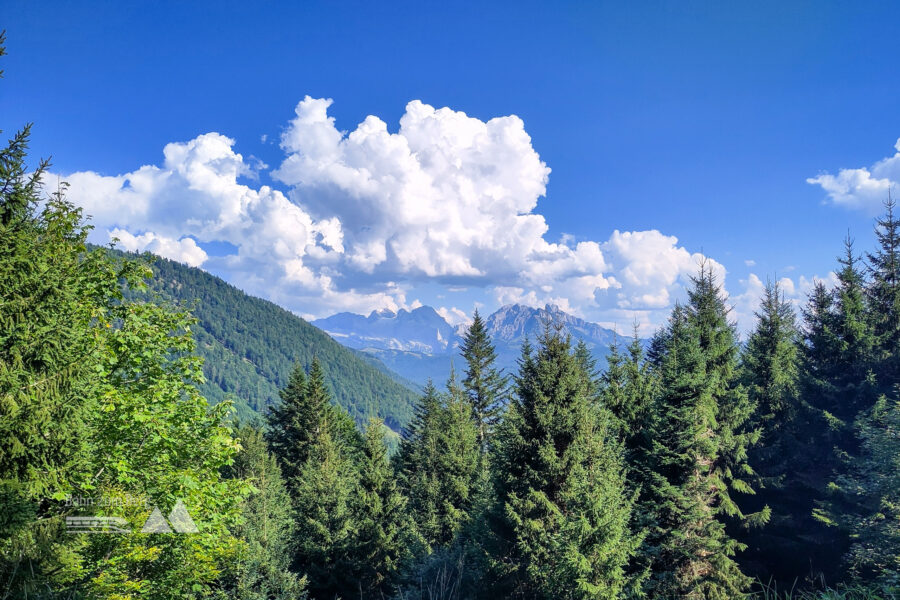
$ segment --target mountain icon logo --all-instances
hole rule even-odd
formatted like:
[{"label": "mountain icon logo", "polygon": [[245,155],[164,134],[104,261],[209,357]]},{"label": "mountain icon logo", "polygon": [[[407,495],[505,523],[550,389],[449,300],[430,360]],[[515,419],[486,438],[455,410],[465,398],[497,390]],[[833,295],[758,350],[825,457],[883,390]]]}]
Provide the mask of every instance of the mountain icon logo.
[{"label": "mountain icon logo", "polygon": [[161,512],[158,507],[155,507],[145,522],[141,530],[142,533],[189,533],[197,533],[199,530],[188,512],[182,500],[179,499],[166,519]]}]

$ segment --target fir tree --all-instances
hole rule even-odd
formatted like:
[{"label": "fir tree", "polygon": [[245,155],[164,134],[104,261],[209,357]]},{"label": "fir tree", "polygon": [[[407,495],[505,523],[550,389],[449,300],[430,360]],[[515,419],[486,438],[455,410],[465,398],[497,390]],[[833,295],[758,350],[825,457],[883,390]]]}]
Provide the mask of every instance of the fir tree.
[{"label": "fir tree", "polygon": [[467,365],[463,383],[478,429],[479,443],[484,448],[498,419],[503,403],[507,380],[495,366],[496,360],[496,351],[488,335],[485,324],[476,308],[473,320],[466,333],[462,347],[462,353]]},{"label": "fir tree", "polygon": [[495,483],[497,500],[492,512],[492,532],[488,542],[494,581],[492,594],[508,597],[547,598],[620,598],[628,584],[624,570],[639,540],[629,529],[632,501],[626,494],[621,445],[617,443],[610,413],[590,400],[585,376],[572,353],[569,341],[548,327],[534,356],[527,345],[523,350],[515,397],[497,434]]},{"label": "fir tree", "polygon": [[896,394],[891,397],[882,396],[870,410],[859,420],[860,455],[853,458],[848,475],[838,478],[837,492],[845,496],[855,509],[831,515],[851,534],[852,543],[846,558],[851,575],[864,580],[874,580],[896,591],[900,583],[900,403]]},{"label": "fir tree", "polygon": [[430,383],[426,388],[407,437],[402,441],[397,459],[399,474],[420,534],[432,548],[449,545],[465,524],[469,522],[476,498],[476,490],[480,475],[481,455],[478,443],[478,430],[472,418],[471,405],[451,376],[448,394],[442,397]]},{"label": "fir tree", "polygon": [[438,507],[440,502],[441,475],[438,471],[437,451],[439,443],[442,409],[440,395],[432,382],[428,380],[423,394],[414,410],[414,416],[404,435],[395,459],[397,476],[409,501],[409,506],[419,531],[423,538],[430,544],[437,543],[440,538],[441,520]]},{"label": "fir tree", "polygon": [[439,439],[439,471],[443,484],[442,489],[443,503],[442,507],[443,523],[440,541],[444,546],[453,541],[470,522],[474,515],[479,493],[484,491],[487,463],[481,449],[481,429],[472,419],[470,402],[452,372],[447,385],[447,393],[442,413],[441,432]]},{"label": "fir tree", "polygon": [[648,364],[645,360],[643,346],[638,335],[638,327],[635,323],[632,339],[628,347],[628,354],[623,364],[624,384],[624,395],[623,410],[617,415],[623,427],[623,437],[626,450],[626,457],[629,465],[634,465],[635,452],[640,443],[646,423],[647,415],[653,392],[653,379],[650,374]]},{"label": "fir tree", "polygon": [[353,508],[354,497],[358,488],[358,473],[341,444],[332,434],[330,421],[326,418],[315,432],[308,449],[308,454],[293,485],[295,517],[297,527],[293,569],[307,577],[311,598],[353,597],[358,592],[358,587],[352,577],[358,530]]},{"label": "fir tree", "polygon": [[301,600],[306,597],[304,590],[305,581],[289,571],[295,532],[291,501],[276,460],[269,452],[260,430],[247,425],[237,432],[242,448],[226,471],[227,476],[249,482],[255,490],[244,499],[241,505],[242,521],[233,532],[242,542],[228,596],[242,600]]},{"label": "fir tree", "polygon": [[810,442],[806,453],[797,456],[795,469],[811,491],[814,517],[825,527],[813,527],[807,535],[810,545],[807,553],[814,570],[833,580],[838,572],[841,559],[849,544],[849,533],[836,515],[853,509],[846,494],[835,493],[835,481],[846,475],[851,461],[859,452],[859,442],[854,431],[856,421],[874,405],[877,392],[877,383],[871,368],[875,341],[865,301],[865,283],[859,260],[852,241],[849,237],[845,240],[845,252],[839,259],[838,286],[830,292],[820,283],[814,289],[804,313],[804,342],[802,349],[801,391],[804,404],[809,408],[810,417],[805,438]]},{"label": "fir tree", "polygon": [[867,254],[871,278],[867,288],[869,319],[872,324],[874,340],[874,354],[873,358],[879,389],[882,393],[891,393],[895,385],[900,384],[900,222],[894,213],[896,201],[889,195],[885,203],[885,214],[876,221],[875,233],[879,245],[876,252]]},{"label": "fir tree", "polygon": [[320,418],[328,421],[331,434],[349,458],[355,462],[361,458],[363,449],[363,438],[355,423],[346,410],[335,404],[327,385],[324,370],[320,361],[314,358],[310,367],[306,384],[307,404],[310,408],[316,406],[322,407]]},{"label": "fir tree", "polygon": [[296,365],[292,371],[286,387],[279,391],[281,403],[272,407],[267,418],[268,424],[266,436],[269,446],[277,460],[286,479],[292,482],[299,474],[299,470],[308,457],[309,446],[316,430],[319,426],[325,406],[320,404],[311,404],[307,394],[306,373],[302,366]]},{"label": "fir tree", "polygon": [[[602,401],[601,395],[601,391],[603,384],[603,380],[597,369],[597,362],[584,340],[579,340],[576,344],[574,350],[574,355],[577,365],[584,378],[584,384],[588,397],[594,401]],[[618,352],[617,337],[613,345]]]},{"label": "fir tree", "polygon": [[737,350],[736,336],[713,272],[704,263],[689,292],[689,305],[675,307],[665,332],[657,336],[656,363],[660,389],[651,409],[645,448],[641,448],[642,510],[651,526],[643,552],[652,565],[648,588],[651,597],[705,598],[738,598],[750,583],[732,558],[741,545],[730,537],[725,530],[725,518],[765,522],[768,511],[745,517],[731,496],[731,490],[748,493],[753,492],[746,480],[753,474],[746,462],[747,449],[755,442],[756,432],[746,430],[752,406],[736,380]]},{"label": "fir tree", "polygon": [[280,391],[281,403],[270,410],[266,438],[278,461],[289,487],[296,481],[302,466],[309,456],[310,448],[325,420],[330,422],[331,434],[354,459],[358,457],[362,446],[361,437],[352,420],[346,412],[333,404],[325,381],[324,372],[318,360],[314,359],[307,374],[300,365],[295,366],[290,376],[287,386]]},{"label": "fir tree", "polygon": [[865,282],[860,260],[854,249],[853,241],[849,236],[845,241],[845,255],[838,259],[841,267],[837,274],[838,285],[835,291],[835,331],[841,343],[838,368],[833,374],[835,384],[841,388],[840,397],[830,406],[825,407],[833,416],[850,426],[858,413],[871,407],[875,399],[874,379],[871,370],[872,358],[875,340],[866,305]]},{"label": "fir tree", "polygon": [[[628,427],[626,413],[629,409],[626,394],[626,376],[625,369],[626,357],[622,354],[617,335],[611,344],[606,358],[607,366],[599,381],[599,390],[600,400],[615,418],[617,427],[620,432],[620,437],[624,438]],[[585,365],[581,364],[583,370]]]},{"label": "fir tree", "polygon": [[363,458],[360,467],[359,491],[354,500],[354,510],[358,524],[355,563],[353,571],[356,575],[361,597],[382,597],[392,591],[402,567],[415,550],[414,524],[407,510],[407,500],[400,492],[387,459],[387,450],[384,439],[384,424],[380,421],[372,419],[365,433]]},{"label": "fir tree", "polygon": [[739,538],[749,547],[739,556],[747,571],[763,581],[774,579],[790,587],[797,575],[808,569],[808,535],[821,527],[811,521],[812,507],[812,491],[801,474],[811,469],[808,434],[810,413],[800,399],[799,378],[800,365],[799,344],[800,336],[793,307],[785,298],[778,283],[769,281],[756,314],[757,321],[742,354],[741,377],[751,402],[757,407],[752,422],[761,432],[760,443],[749,451],[749,459],[759,478],[761,488],[756,496],[745,496],[740,503],[744,510],[755,511],[771,506],[771,518],[766,527],[740,530]]}]

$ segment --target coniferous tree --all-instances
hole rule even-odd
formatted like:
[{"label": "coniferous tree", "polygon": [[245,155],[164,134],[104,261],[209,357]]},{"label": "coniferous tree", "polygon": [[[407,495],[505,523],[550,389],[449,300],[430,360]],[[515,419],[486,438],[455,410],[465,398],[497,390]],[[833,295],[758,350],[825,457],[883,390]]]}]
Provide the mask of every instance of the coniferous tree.
[{"label": "coniferous tree", "polygon": [[626,495],[622,452],[609,411],[591,400],[580,368],[567,339],[548,327],[534,356],[527,345],[523,350],[515,397],[497,434],[495,484],[497,501],[491,512],[492,531],[485,545],[489,549],[493,581],[492,594],[508,597],[547,598],[619,598],[628,586],[625,568],[639,540],[629,529],[633,500]]},{"label": "coniferous tree", "polygon": [[426,385],[423,394],[414,410],[414,416],[401,441],[395,461],[397,474],[420,534],[430,544],[437,543],[440,537],[441,520],[438,508],[440,501],[440,474],[438,470],[437,452],[442,409],[440,395],[430,379]]},{"label": "coniferous tree", "polygon": [[472,410],[478,429],[479,443],[484,448],[499,417],[508,380],[496,367],[496,351],[490,339],[484,322],[476,308],[473,320],[466,333],[462,347],[462,354],[466,362],[466,370],[462,385],[471,404]]},{"label": "coniferous tree", "polygon": [[[579,340],[576,344],[574,350],[574,357],[581,373],[584,379],[583,383],[587,392],[589,399],[596,401],[602,401],[601,392],[603,385],[603,377],[598,373],[597,366],[597,362],[587,345],[583,340]],[[618,351],[617,337],[612,346]]]},{"label": "coniferous tree", "polygon": [[797,576],[808,568],[807,535],[817,527],[812,521],[811,491],[803,477],[798,475],[813,466],[802,461],[811,459],[808,449],[809,412],[801,402],[799,386],[799,332],[793,307],[785,298],[778,283],[769,281],[766,286],[756,317],[757,321],[742,354],[741,379],[756,410],[752,422],[761,432],[759,444],[749,450],[749,460],[759,477],[760,489],[755,496],[745,496],[741,503],[744,510],[756,511],[771,506],[771,519],[765,527],[740,530],[739,538],[749,547],[739,557],[748,572],[763,581],[773,578],[789,586]]},{"label": "coniferous tree", "polygon": [[314,433],[306,459],[293,486],[295,518],[297,527],[293,569],[307,577],[311,598],[351,597],[358,593],[358,587],[352,576],[358,531],[353,508],[354,497],[358,488],[358,473],[338,438],[332,435],[330,420],[326,418]]},{"label": "coniferous tree", "polygon": [[900,403],[895,392],[892,397],[881,396],[874,406],[859,420],[858,427],[861,450],[852,460],[848,474],[837,479],[837,492],[844,496],[855,509],[829,515],[851,534],[852,543],[845,558],[851,575],[864,581],[874,580],[896,591],[900,586]]},{"label": "coniferous tree", "polygon": [[399,475],[421,536],[433,548],[449,545],[472,516],[482,464],[478,440],[478,429],[472,417],[471,406],[452,376],[447,395],[440,395],[430,382],[425,391],[408,435],[401,443],[397,459]]},{"label": "coniferous tree", "polygon": [[278,462],[286,480],[291,483],[299,474],[299,470],[306,460],[314,433],[319,426],[325,407],[320,404],[311,404],[307,394],[306,373],[302,366],[296,365],[292,371],[286,387],[279,391],[281,403],[272,407],[267,417],[268,423],[266,438],[271,449]]},{"label": "coniferous tree", "polygon": [[851,462],[859,452],[859,443],[854,430],[857,420],[874,406],[877,390],[872,364],[875,341],[866,304],[864,276],[850,237],[845,240],[845,252],[840,258],[836,289],[829,291],[821,282],[816,285],[804,311],[804,341],[802,348],[801,390],[803,402],[809,411],[806,454],[797,456],[795,470],[811,491],[812,514],[823,526],[811,527],[806,536],[810,541],[807,552],[814,574],[833,582],[837,577],[842,557],[848,548],[849,533],[836,515],[853,510],[847,495],[837,492],[835,482],[846,475]]},{"label": "coniferous tree", "polygon": [[892,393],[894,386],[900,383],[900,220],[895,215],[896,201],[889,195],[885,203],[885,214],[877,220],[875,232],[878,243],[877,251],[867,254],[871,278],[867,288],[868,310],[874,338],[874,350],[873,363],[880,393]]},{"label": "coniferous tree", "polygon": [[626,433],[629,428],[627,421],[626,413],[629,409],[626,393],[626,380],[625,366],[626,358],[622,353],[618,341],[618,337],[615,337],[606,358],[607,364],[606,368],[599,380],[599,396],[602,403],[610,412],[614,419],[619,439],[624,440],[628,434]]},{"label": "coniferous tree", "polygon": [[363,438],[355,423],[346,410],[335,404],[327,386],[324,370],[320,361],[314,358],[310,367],[306,384],[307,403],[309,407],[318,406],[323,407],[321,417],[328,420],[331,434],[349,458],[355,462],[361,458],[363,447]]},{"label": "coniferous tree", "polygon": [[314,359],[307,374],[300,365],[294,367],[286,387],[280,391],[281,403],[270,410],[266,438],[281,468],[290,490],[296,480],[303,465],[309,456],[310,448],[325,420],[330,421],[331,435],[352,458],[357,458],[362,446],[361,437],[352,420],[346,412],[333,404],[325,382],[324,372],[318,360]]},{"label": "coniferous tree", "polygon": [[657,336],[655,369],[660,377],[658,394],[653,404],[644,441],[648,446],[641,449],[642,508],[650,527],[643,553],[652,563],[647,587],[651,597],[730,598],[741,596],[750,582],[732,558],[741,545],[726,533],[726,518],[764,523],[769,511],[747,516],[740,511],[730,492],[753,492],[747,480],[753,471],[746,463],[746,453],[758,435],[746,427],[753,407],[736,381],[737,351],[736,335],[713,273],[704,263],[689,292],[689,305],[675,307],[665,333]]},{"label": "coniferous tree", "polygon": [[275,458],[269,453],[261,431],[254,427],[246,426],[237,431],[242,448],[226,471],[227,476],[249,482],[255,489],[241,503],[242,522],[233,532],[242,542],[228,596],[241,600],[302,600],[305,596],[305,582],[289,570],[295,533],[291,500]]},{"label": "coniferous tree", "polygon": [[625,399],[622,412],[617,416],[624,427],[623,436],[628,464],[634,466],[635,452],[639,445],[646,423],[649,407],[652,400],[654,380],[649,372],[649,365],[645,359],[643,346],[638,335],[638,327],[635,323],[632,340],[628,347],[628,355],[623,365],[624,377],[624,393]]},{"label": "coniferous tree", "polygon": [[455,374],[451,373],[447,386],[447,393],[442,413],[442,432],[439,438],[439,472],[444,480],[442,489],[444,522],[441,539],[445,545],[453,541],[473,518],[479,494],[486,490],[487,463],[482,452],[481,428],[472,418],[470,400],[456,381]]},{"label": "coniferous tree", "polygon": [[387,458],[383,422],[373,419],[366,430],[364,438],[364,450],[360,468],[359,490],[354,500],[354,510],[357,522],[356,556],[353,572],[356,576],[361,597],[368,598],[382,597],[392,591],[404,562],[416,551],[416,539],[414,535],[414,524],[407,510],[407,500],[400,492]]}]

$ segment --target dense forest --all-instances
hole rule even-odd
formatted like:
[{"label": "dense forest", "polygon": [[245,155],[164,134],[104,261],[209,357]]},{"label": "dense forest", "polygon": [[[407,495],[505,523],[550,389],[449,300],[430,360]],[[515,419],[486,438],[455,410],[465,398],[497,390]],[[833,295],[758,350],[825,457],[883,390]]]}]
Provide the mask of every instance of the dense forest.
[{"label": "dense forest", "polygon": [[[894,598],[900,586],[900,226],[891,199],[876,226],[878,245],[863,256],[846,240],[834,288],[818,282],[798,314],[773,282],[768,285],[747,343],[740,344],[722,288],[707,265],[700,264],[687,295],[646,349],[639,342],[612,348],[605,365],[596,365],[584,344],[573,344],[553,323],[523,348],[514,377],[502,376],[484,322],[477,314],[465,337],[459,373],[422,391],[396,452],[389,456],[383,421],[373,418],[362,428],[346,407],[365,405],[365,380],[332,373],[334,354],[276,332],[282,351],[265,357],[267,328],[245,334],[222,369],[246,359],[277,382],[279,399],[261,423],[237,426],[228,396],[207,400],[201,345],[227,339],[212,327],[254,328],[252,307],[224,324],[215,320],[229,311],[233,292],[193,294],[190,279],[158,265],[155,290],[177,288],[208,327],[185,309],[150,293],[154,272],[140,259],[87,246],[88,225],[61,189],[47,196],[39,184],[46,163],[27,166],[28,125],[0,150],[0,598],[130,598],[349,599],[576,598],[727,599],[755,597]],[[72,530],[72,524],[101,515],[118,528],[98,536]],[[287,361],[298,362],[285,380],[280,370]],[[340,381],[356,381],[361,389],[340,389]]]},{"label": "dense forest", "polygon": [[162,258],[148,258],[153,272],[144,291],[129,291],[127,297],[149,299],[158,296],[190,311],[197,321],[194,331],[197,353],[203,360],[204,382],[198,386],[202,394],[214,404],[230,398],[240,419],[247,421],[265,413],[278,396],[278,390],[286,385],[292,369],[297,363],[309,367],[315,357],[326,367],[326,379],[329,391],[336,400],[358,423],[363,424],[373,417],[383,419],[391,430],[399,432],[411,417],[415,393],[375,359],[342,346],[320,330],[302,319],[270,302],[246,294],[224,281],[201,270]]}]

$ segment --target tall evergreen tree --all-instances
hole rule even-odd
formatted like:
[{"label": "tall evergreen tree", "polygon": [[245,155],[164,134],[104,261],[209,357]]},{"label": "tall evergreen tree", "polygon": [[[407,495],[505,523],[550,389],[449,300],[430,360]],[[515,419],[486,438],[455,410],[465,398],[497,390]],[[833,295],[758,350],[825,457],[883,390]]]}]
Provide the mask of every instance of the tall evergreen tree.
[{"label": "tall evergreen tree", "polygon": [[745,496],[740,503],[745,510],[757,511],[768,505],[772,509],[770,522],[763,528],[741,529],[738,537],[748,547],[739,557],[746,571],[763,581],[774,579],[790,587],[797,575],[808,570],[808,535],[821,527],[812,521],[812,491],[802,474],[812,468],[808,437],[810,414],[801,401],[799,385],[800,360],[799,349],[800,335],[793,307],[785,298],[778,283],[770,281],[766,286],[759,309],[755,313],[757,321],[742,354],[741,379],[751,402],[757,407],[752,422],[761,432],[759,444],[749,450],[749,459],[759,478],[761,488],[756,496]]},{"label": "tall evergreen tree", "polygon": [[294,506],[297,529],[293,567],[295,571],[306,575],[311,597],[318,599],[356,596],[359,591],[357,583],[352,576],[357,546],[358,525],[353,508],[354,498],[358,488],[358,472],[338,439],[332,435],[331,421],[326,418],[314,433],[305,462],[301,466],[299,475],[293,485]]},{"label": "tall evergreen tree", "polygon": [[869,314],[874,336],[874,364],[879,390],[883,393],[891,393],[895,385],[900,384],[900,220],[894,213],[897,202],[889,195],[885,203],[885,214],[876,221],[875,232],[879,248],[873,253],[867,254],[871,276],[867,289]]},{"label": "tall evergreen tree", "polygon": [[638,325],[634,325],[632,340],[628,347],[628,355],[623,365],[624,379],[624,393],[625,399],[622,412],[618,416],[624,427],[623,436],[628,464],[633,466],[635,453],[639,445],[647,420],[649,407],[653,396],[653,387],[654,381],[649,372],[649,365],[645,359],[643,346],[638,334]]},{"label": "tall evergreen tree", "polygon": [[666,332],[658,336],[657,361],[660,389],[651,413],[645,438],[648,447],[642,449],[642,508],[651,525],[643,554],[651,559],[651,576],[647,584],[651,597],[707,598],[738,598],[750,583],[732,558],[741,545],[725,531],[726,518],[764,522],[768,511],[745,517],[733,499],[730,491],[753,492],[746,480],[752,473],[745,456],[758,435],[746,427],[753,408],[736,379],[737,351],[736,335],[713,272],[704,263],[689,292],[689,305],[675,307]]},{"label": "tall evergreen tree", "polygon": [[320,423],[325,406],[321,404],[312,404],[307,394],[306,370],[300,365],[296,365],[290,375],[287,386],[279,391],[281,403],[272,407],[267,417],[268,423],[266,438],[271,449],[278,462],[286,480],[292,481],[298,476],[301,467],[308,457],[310,444]]},{"label": "tall evergreen tree", "polygon": [[402,567],[416,550],[413,521],[407,509],[407,500],[400,492],[387,458],[383,422],[372,419],[366,429],[364,439],[364,453],[360,468],[359,490],[354,500],[354,510],[358,524],[355,561],[353,572],[357,579],[361,597],[366,598],[382,597],[390,593],[396,584]]},{"label": "tall evergreen tree", "polygon": [[261,431],[253,426],[245,426],[238,431],[241,447],[232,465],[226,468],[227,477],[247,481],[254,489],[241,503],[242,520],[233,532],[242,543],[233,572],[233,581],[229,582],[229,596],[241,600],[302,600],[305,596],[305,582],[289,570],[295,531],[291,501],[276,460],[269,452]]},{"label": "tall evergreen tree", "polygon": [[471,517],[475,505],[477,484],[480,476],[481,454],[478,441],[478,429],[472,417],[471,406],[452,376],[448,394],[442,395],[429,383],[418,407],[408,436],[401,442],[397,462],[404,491],[409,499],[409,504],[422,537],[433,548],[450,544]]},{"label": "tall evergreen tree", "polygon": [[437,543],[440,537],[441,519],[438,508],[440,501],[441,475],[438,471],[437,450],[439,443],[442,409],[440,393],[429,379],[422,396],[414,409],[414,417],[405,432],[394,460],[397,474],[420,534],[430,544]]},{"label": "tall evergreen tree", "polygon": [[485,546],[489,549],[494,580],[492,594],[507,597],[540,598],[620,598],[628,586],[625,568],[639,541],[629,529],[633,500],[626,495],[622,453],[608,409],[591,401],[585,373],[581,371],[567,339],[548,327],[534,356],[526,346],[520,364],[516,395],[497,434],[496,467],[496,504],[492,510],[492,533]]},{"label": "tall evergreen tree", "polygon": [[327,420],[330,428],[330,433],[350,459],[356,462],[361,458],[363,450],[363,438],[353,419],[346,410],[334,403],[332,396],[328,388],[324,370],[320,361],[314,358],[310,366],[306,385],[307,405],[311,407],[316,406],[322,407],[320,418]]},{"label": "tall evergreen tree", "polygon": [[280,391],[281,403],[272,407],[267,417],[268,423],[266,438],[290,488],[299,475],[301,467],[307,460],[310,450],[325,420],[330,421],[331,435],[354,458],[358,457],[362,447],[362,438],[348,414],[333,403],[326,384],[323,370],[319,361],[314,359],[307,374],[299,364],[292,371],[287,386]]},{"label": "tall evergreen tree", "polygon": [[485,324],[476,308],[473,320],[466,333],[462,347],[462,355],[467,363],[463,383],[478,429],[479,444],[484,448],[497,421],[503,404],[507,380],[496,367],[496,351],[489,337]]},{"label": "tall evergreen tree", "polygon": [[900,588],[900,403],[896,393],[891,397],[881,396],[874,406],[859,420],[858,426],[861,448],[859,455],[852,458],[847,474],[837,478],[837,492],[845,497],[855,510],[845,510],[829,515],[851,534],[852,543],[846,556],[846,564],[854,577],[869,581],[874,580],[896,591]]},{"label": "tall evergreen tree", "polygon": [[627,426],[623,415],[627,409],[626,405],[627,401],[625,395],[625,371],[624,366],[625,360],[616,337],[609,348],[609,352],[606,357],[607,366],[600,378],[600,398],[604,405],[616,419],[616,424],[622,437]]},{"label": "tall evergreen tree", "polygon": [[[597,368],[597,362],[584,340],[579,340],[576,344],[574,350],[574,357],[581,373],[584,378],[584,385],[590,400],[597,401],[602,401],[601,392],[604,381]],[[617,337],[612,346],[618,351]]]},{"label": "tall evergreen tree", "polygon": [[824,412],[841,439],[841,448],[847,449],[853,438],[852,423],[860,412],[869,408],[874,404],[876,391],[871,371],[872,357],[875,341],[866,305],[864,276],[859,257],[855,252],[853,240],[848,236],[845,240],[845,253],[838,259],[840,268],[837,274],[838,284],[833,293],[834,301],[831,322],[837,346],[832,357],[833,363],[824,378],[831,387],[830,393],[821,398],[818,405]]},{"label": "tall evergreen tree", "polygon": [[804,404],[810,410],[810,420],[806,437],[808,454],[799,456],[795,470],[812,491],[813,516],[826,527],[812,528],[806,535],[811,542],[808,553],[813,570],[831,582],[837,577],[841,558],[849,544],[849,533],[834,516],[852,508],[846,495],[834,493],[836,479],[845,476],[852,460],[860,452],[859,443],[854,430],[856,421],[874,405],[877,394],[877,384],[872,368],[875,341],[866,303],[864,275],[849,235],[844,244],[844,254],[839,258],[838,285],[830,292],[820,282],[814,289],[804,313],[804,342],[802,348],[801,393]]}]

